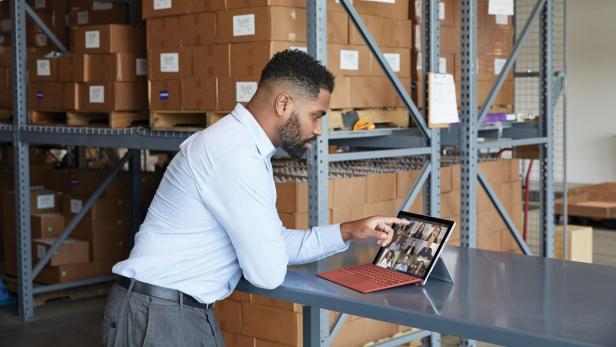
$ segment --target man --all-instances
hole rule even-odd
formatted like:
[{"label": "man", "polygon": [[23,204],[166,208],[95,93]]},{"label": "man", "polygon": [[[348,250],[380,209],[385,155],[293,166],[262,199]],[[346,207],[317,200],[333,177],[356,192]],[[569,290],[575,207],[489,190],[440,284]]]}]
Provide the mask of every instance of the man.
[{"label": "man", "polygon": [[334,86],[332,74],[304,52],[288,50],[275,55],[263,70],[257,91],[246,107],[238,104],[232,113],[204,131],[195,134],[185,141],[167,169],[143,224],[135,237],[135,244],[128,259],[115,265],[112,271],[120,277],[109,293],[103,317],[103,339],[106,346],[147,345],[170,346],[225,345],[212,310],[213,304],[231,294],[242,276],[255,286],[267,289],[275,288],[283,282],[288,265],[311,262],[347,249],[348,241],[373,237],[384,247],[392,240],[392,223],[408,224],[405,220],[385,217],[372,217],[339,225],[323,226],[301,231],[284,229],[278,216],[275,205],[276,195],[271,162],[276,147],[281,147],[291,156],[300,157],[309,149],[313,140],[322,133],[321,118],[325,115]]}]

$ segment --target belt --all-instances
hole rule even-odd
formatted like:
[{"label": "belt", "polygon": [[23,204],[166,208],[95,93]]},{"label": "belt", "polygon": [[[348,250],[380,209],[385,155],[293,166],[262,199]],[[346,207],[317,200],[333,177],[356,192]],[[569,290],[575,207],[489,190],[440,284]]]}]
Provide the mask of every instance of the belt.
[{"label": "belt", "polygon": [[[174,302],[180,303],[180,299],[182,299],[182,304],[206,310],[208,310],[214,307],[214,303],[208,304],[204,304],[199,302],[191,296],[174,289],[166,288],[134,280],[132,291],[137,293],[154,297]],[[126,289],[129,289],[132,279],[122,276],[118,276],[116,280],[117,284]]]}]

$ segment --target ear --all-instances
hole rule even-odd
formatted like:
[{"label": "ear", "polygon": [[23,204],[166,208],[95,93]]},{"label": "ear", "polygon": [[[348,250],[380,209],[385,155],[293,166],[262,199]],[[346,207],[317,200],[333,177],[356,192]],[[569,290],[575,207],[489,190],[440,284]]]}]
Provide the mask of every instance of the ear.
[{"label": "ear", "polygon": [[294,110],[294,106],[293,101],[289,95],[285,93],[282,93],[277,96],[275,100],[275,105],[276,113],[278,117],[286,118],[292,114]]}]

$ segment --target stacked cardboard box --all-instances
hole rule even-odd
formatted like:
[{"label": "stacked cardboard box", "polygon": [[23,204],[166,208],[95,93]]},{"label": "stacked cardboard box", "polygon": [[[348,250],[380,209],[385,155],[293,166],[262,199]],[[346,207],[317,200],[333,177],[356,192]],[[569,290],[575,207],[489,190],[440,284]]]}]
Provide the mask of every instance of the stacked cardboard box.
[{"label": "stacked cardboard box", "polygon": [[[502,68],[513,46],[513,16],[492,15],[488,13],[489,0],[478,0],[477,5],[477,36],[477,100],[479,107],[483,103]],[[442,0],[440,4],[440,59],[438,69],[433,70],[442,73],[453,74],[456,82],[457,98],[459,106],[461,101],[460,89],[461,67],[461,45],[460,36],[461,12],[459,0]],[[421,108],[423,91],[422,74],[422,32],[421,28],[422,16],[421,6],[423,0],[414,0],[411,9],[411,18],[415,19],[414,40],[414,51],[412,55],[413,96]],[[493,103],[494,106],[513,104],[513,74],[510,74]]]},{"label": "stacked cardboard box", "polygon": [[30,62],[29,109],[41,111],[72,111],[93,112],[134,111],[143,110],[147,107],[145,47],[143,43],[144,30],[135,27],[117,24],[81,27],[73,29],[73,53],[56,58],[39,58]]},{"label": "stacked cardboard box", "polygon": [[[275,53],[290,48],[306,50],[306,12],[304,0],[250,1],[235,0],[229,1],[214,1],[204,4],[198,1],[174,2],[160,2],[148,0],[143,2],[143,14],[147,21],[148,38],[150,109],[161,111],[227,111],[232,109],[236,103],[249,101],[256,89],[263,67]],[[329,66],[336,76],[337,87],[331,102],[331,108],[392,107],[401,105],[366,46],[357,33],[350,29],[347,16],[339,4],[332,0],[329,5],[328,20]],[[392,66],[404,80],[409,77],[411,26],[407,18],[408,5],[406,1],[396,1],[381,3],[362,0],[355,3],[359,11],[370,20],[370,25],[375,31],[380,30],[378,37]],[[382,26],[403,34],[394,39]]]},{"label": "stacked cardboard box", "polygon": [[[231,347],[240,346],[302,346],[302,306],[298,304],[267,298],[236,291],[230,297],[216,305],[215,313],[227,345]],[[350,315],[331,346],[358,346],[394,335],[397,329],[396,324],[381,322]],[[334,322],[335,313],[332,312],[330,322]]]},{"label": "stacked cardboard box", "polygon": [[79,0],[71,0],[69,4],[68,22],[71,27],[110,24],[129,24],[129,14],[128,5],[126,4],[107,2]]},{"label": "stacked cardboard box", "polygon": [[[49,190],[41,186],[32,187],[30,196],[31,202],[32,258],[34,264],[44,257],[64,229],[65,221],[62,211],[62,193],[55,191]],[[54,254],[50,260],[34,280],[44,284],[59,283],[83,279],[94,276],[93,265],[89,260],[89,242],[71,238],[66,240]],[[11,202],[15,199],[14,192],[9,191],[4,194],[3,198],[6,203],[3,210],[4,228],[4,272],[13,275],[17,274],[17,252],[15,218],[15,205]]]}]

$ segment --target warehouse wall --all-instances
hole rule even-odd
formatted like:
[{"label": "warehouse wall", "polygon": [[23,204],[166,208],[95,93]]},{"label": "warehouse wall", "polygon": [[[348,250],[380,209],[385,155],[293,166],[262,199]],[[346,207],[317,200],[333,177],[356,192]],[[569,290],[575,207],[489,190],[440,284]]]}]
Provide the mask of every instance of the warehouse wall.
[{"label": "warehouse wall", "polygon": [[568,105],[568,167],[569,181],[573,183],[595,183],[607,181],[616,181],[616,100],[616,45],[612,44],[616,33],[616,22],[613,17],[616,12],[616,0],[569,0],[567,9],[568,51],[568,87],[567,91]]}]

